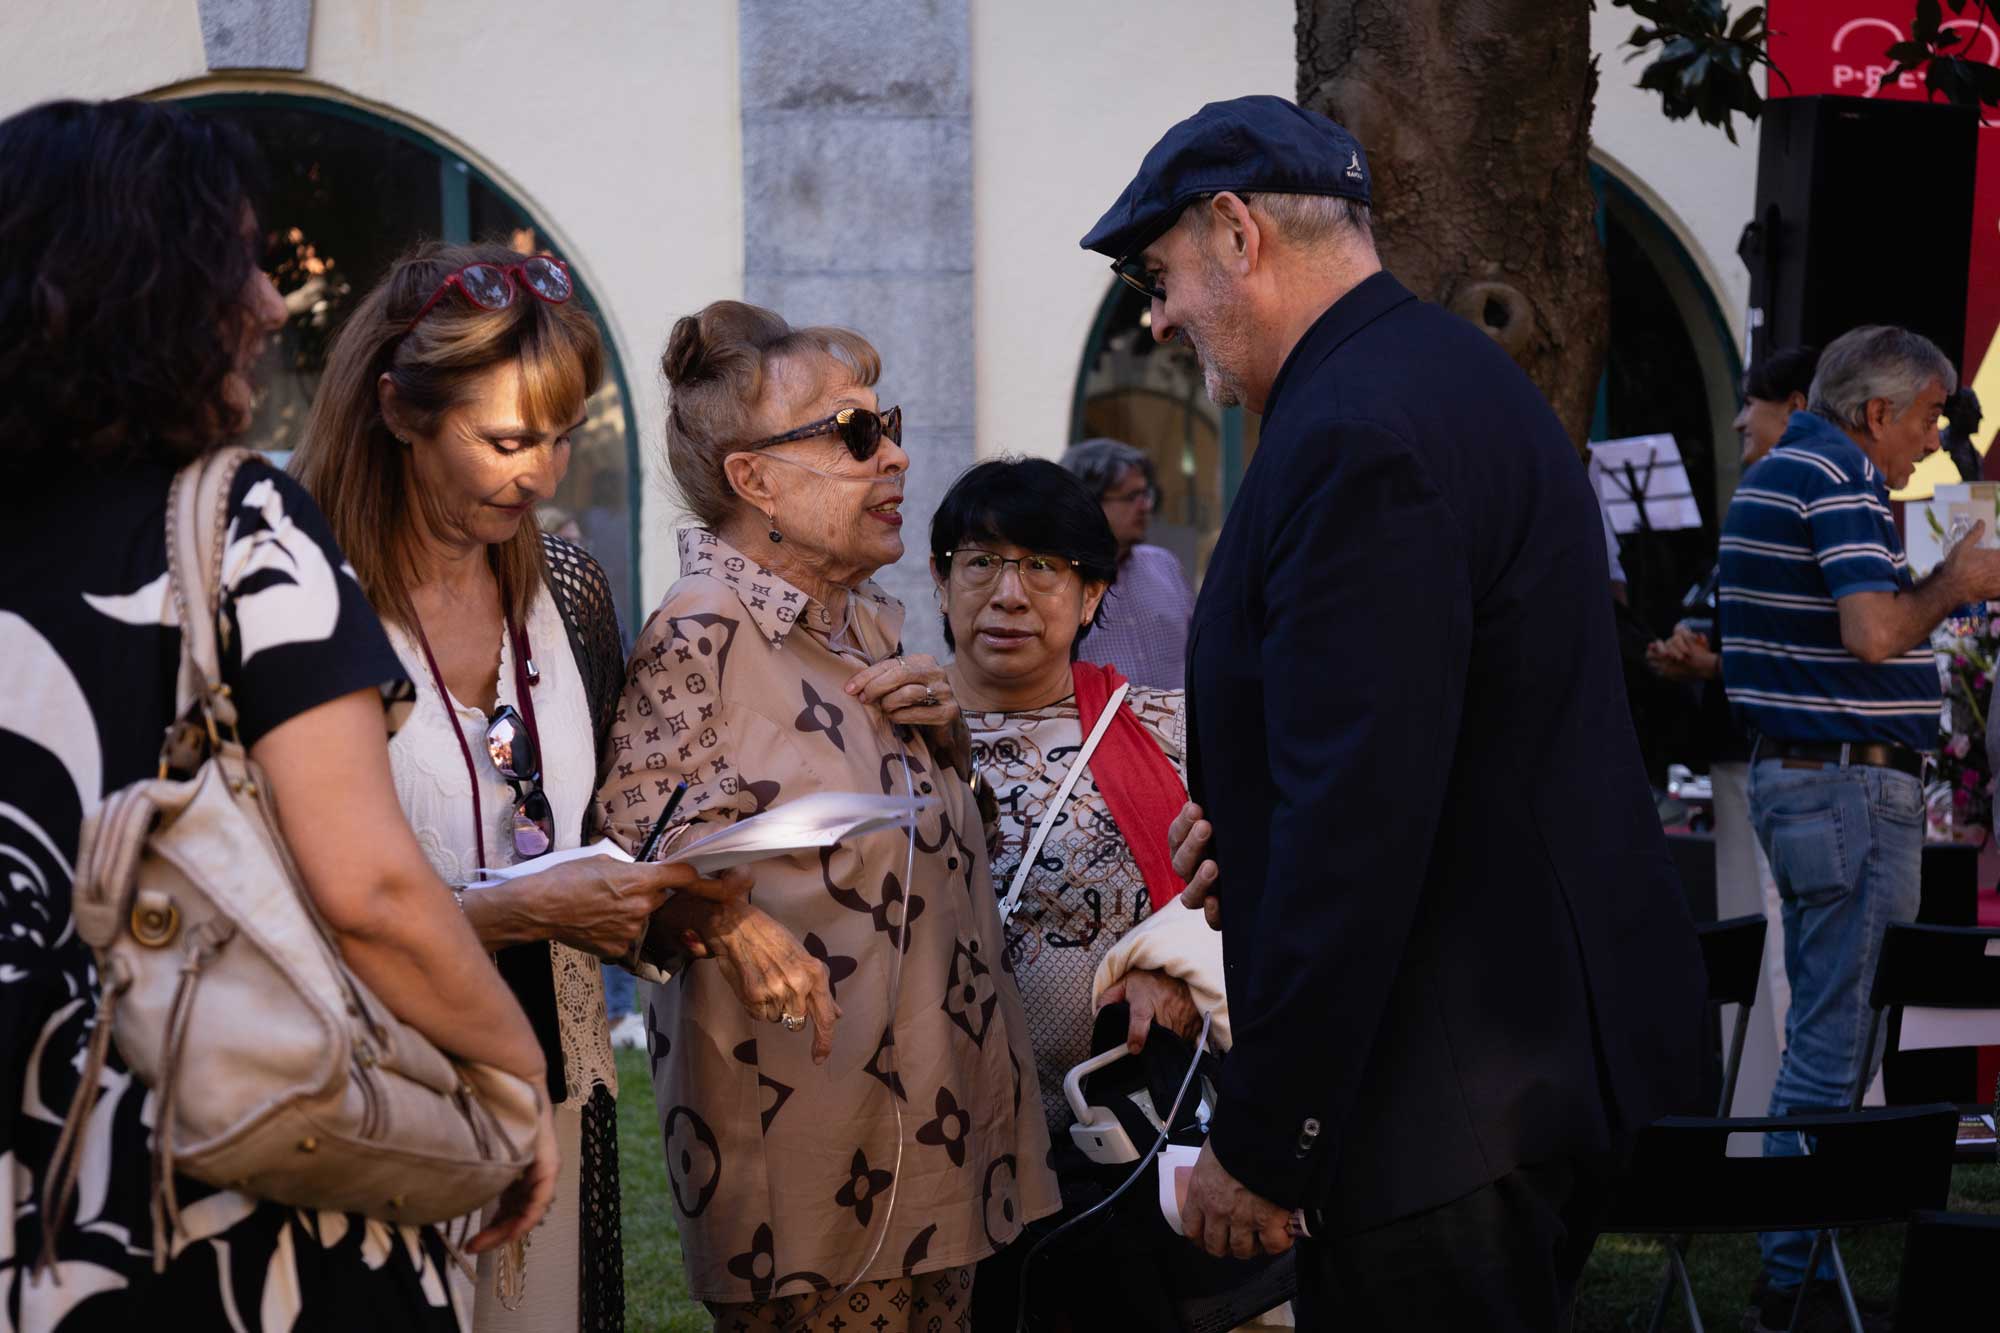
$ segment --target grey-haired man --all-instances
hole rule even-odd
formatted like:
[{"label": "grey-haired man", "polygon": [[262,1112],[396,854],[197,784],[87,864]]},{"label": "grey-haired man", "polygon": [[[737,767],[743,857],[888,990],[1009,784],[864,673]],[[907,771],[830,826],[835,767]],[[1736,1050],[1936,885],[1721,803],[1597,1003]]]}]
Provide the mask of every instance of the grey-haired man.
[{"label": "grey-haired man", "polygon": [[[1940,687],[1929,635],[1959,605],[2000,595],[2000,552],[1979,547],[1975,530],[1923,581],[1912,579],[1888,498],[1939,445],[1939,417],[1956,378],[1950,362],[1932,342],[1906,329],[1873,325],[1845,333],[1821,352],[1805,411],[1794,412],[1778,444],[1742,478],[1723,524],[1718,596],[1724,679],[1732,708],[1755,735],[1749,786],[1750,815],[1783,901],[1783,956],[1791,991],[1787,1038],[1768,1113],[1849,1105],[1871,1081],[1868,990],[1887,924],[1916,917],[1924,827],[1923,758],[1937,746]],[[1810,1275],[1811,1232],[1774,1232],[1761,1236],[1764,1264],[1757,1329],[1794,1326],[1809,1330],[1847,1325],[1829,1257]],[[1801,1153],[1797,1134],[1769,1134],[1766,1157]]]},{"label": "grey-haired man", "polygon": [[[1190,637],[1187,679],[1189,789],[1214,826],[1232,1042],[1182,1214],[1188,1235],[1214,1254],[1283,1250],[1294,1208],[1308,1220],[1298,1259],[1300,1328],[1563,1328],[1612,1176],[1638,1127],[1688,1105],[1699,1085],[1704,999],[1700,953],[1648,791],[1619,676],[1601,518],[1570,441],[1541,395],[1505,353],[1469,323],[1418,299],[1382,270],[1371,236],[1369,172],[1359,143],[1333,122],[1271,96],[1212,104],[1168,132],[1086,241],[1150,297],[1153,336],[1186,339],[1199,354],[1210,396],[1262,414],[1260,445],[1210,558]],[[1500,805],[1478,797],[1503,785],[1523,796]]]}]

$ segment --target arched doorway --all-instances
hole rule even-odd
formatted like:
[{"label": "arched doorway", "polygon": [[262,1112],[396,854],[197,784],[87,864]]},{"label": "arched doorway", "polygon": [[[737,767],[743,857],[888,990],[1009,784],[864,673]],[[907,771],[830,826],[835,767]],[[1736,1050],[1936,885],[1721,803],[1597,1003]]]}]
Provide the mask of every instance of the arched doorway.
[{"label": "arched doorway", "polygon": [[1663,433],[1675,437],[1704,523],[1700,529],[1629,537],[1622,543],[1634,617],[1654,633],[1666,633],[1679,616],[1682,595],[1705,577],[1714,559],[1719,525],[1740,474],[1740,442],[1730,425],[1736,409],[1742,370],[1737,344],[1709,283],[1668,218],[1616,167],[1600,161],[1592,164],[1610,293],[1609,345],[1591,430],[1593,441]]},{"label": "arched doorway", "polygon": [[[291,314],[264,367],[265,392],[250,434],[253,446],[283,456],[295,445],[306,423],[330,342],[344,317],[404,250],[425,239],[497,241],[521,251],[562,254],[544,222],[477,166],[410,125],[328,98],[296,93],[201,92],[180,99],[244,129],[261,147],[269,173],[269,192],[263,202],[266,262]],[[622,624],[630,627],[638,605],[637,441],[624,372],[607,329],[607,381],[589,403],[586,424],[575,438],[568,475],[553,502],[539,515],[545,527],[581,541],[603,564],[616,592]],[[577,273],[581,296],[590,302],[586,281]]]}]

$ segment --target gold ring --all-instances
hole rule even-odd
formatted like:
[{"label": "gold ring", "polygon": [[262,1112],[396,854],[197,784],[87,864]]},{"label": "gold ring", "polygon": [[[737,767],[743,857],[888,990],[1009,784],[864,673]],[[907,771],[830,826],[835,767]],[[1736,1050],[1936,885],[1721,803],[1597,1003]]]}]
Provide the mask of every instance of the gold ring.
[{"label": "gold ring", "polygon": [[780,1022],[788,1031],[797,1032],[805,1026],[805,1017],[786,1011],[781,1014]]}]

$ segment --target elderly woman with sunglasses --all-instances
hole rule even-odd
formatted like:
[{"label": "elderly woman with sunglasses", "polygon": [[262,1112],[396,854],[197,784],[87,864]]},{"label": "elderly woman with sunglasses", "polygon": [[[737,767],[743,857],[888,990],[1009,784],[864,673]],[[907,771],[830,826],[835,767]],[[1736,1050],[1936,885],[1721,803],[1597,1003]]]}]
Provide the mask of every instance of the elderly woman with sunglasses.
[{"label": "elderly woman with sunglasses", "polygon": [[482,1257],[470,1303],[475,1330],[623,1328],[614,1067],[598,960],[626,957],[669,891],[730,892],[679,867],[637,866],[598,856],[492,883],[481,873],[581,845],[604,768],[624,660],[609,587],[601,568],[578,547],[536,531],[535,507],[551,498],[568,465],[572,434],[602,373],[600,336],[560,260],[489,246],[426,247],[397,262],[338,334],[294,471],[324,510],[417,692],[389,751],[398,799],[425,852],[527,1012],[546,1057],[562,1162],[555,1204],[529,1243]]},{"label": "elderly woman with sunglasses", "polygon": [[[988,841],[1004,926],[1007,966],[1018,981],[1032,1030],[1039,1085],[1064,1192],[1073,1212],[1102,1196],[1102,1182],[1070,1139],[1074,1113],[1062,1094],[1064,1074],[1090,1056],[1096,1009],[1124,1001],[1127,1045],[1141,1051],[1156,1023],[1186,1039],[1197,1036],[1203,1010],[1216,1011],[1211,1042],[1227,1045],[1220,937],[1183,904],[1167,841],[1168,826],[1184,802],[1185,711],[1183,691],[1130,686],[1117,670],[1079,659],[1118,569],[1118,542],[1095,495],[1065,468],[1046,460],[1001,459],[976,465],[952,484],[931,521],[931,562],[947,642],[955,651],[948,672],[968,722],[975,768],[998,804]],[[1164,1248],[1114,1226],[1087,1232],[1047,1252],[1029,1277],[1031,1310],[1063,1310],[1081,1327],[1176,1327],[1157,1265],[1198,1259],[1176,1240]],[[975,1299],[975,1331],[1014,1329],[1021,1262],[1045,1225],[981,1268]]]},{"label": "elderly woman with sunglasses", "polygon": [[[619,765],[600,790],[601,819],[630,848],[667,818],[667,837],[680,839],[819,791],[914,795],[925,807],[912,831],[866,834],[825,852],[762,861],[751,904],[670,901],[650,942],[674,948],[691,931],[696,960],[649,994],[654,1080],[690,1290],[714,1311],[718,1330],[919,1330],[961,1326],[976,1263],[1057,1204],[1026,1029],[1014,984],[1001,963],[1001,937],[956,703],[936,663],[901,651],[902,610],[869,577],[901,556],[905,469],[899,412],[879,409],[875,349],[846,329],[792,328],[772,311],[721,301],[677,322],[662,363],[670,388],[667,458],[698,526],[680,534],[681,576],[642,631],[613,739]],[[666,804],[681,781],[687,794],[671,817]]]}]

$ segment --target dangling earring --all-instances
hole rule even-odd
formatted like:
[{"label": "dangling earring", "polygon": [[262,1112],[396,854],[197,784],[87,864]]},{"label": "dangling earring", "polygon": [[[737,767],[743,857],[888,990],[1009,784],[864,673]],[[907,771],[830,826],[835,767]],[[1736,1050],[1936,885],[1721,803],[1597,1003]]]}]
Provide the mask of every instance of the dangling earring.
[{"label": "dangling earring", "polygon": [[770,525],[768,536],[769,541],[774,544],[782,543],[783,537],[775,525],[775,520],[773,516],[767,514],[767,521]]}]

